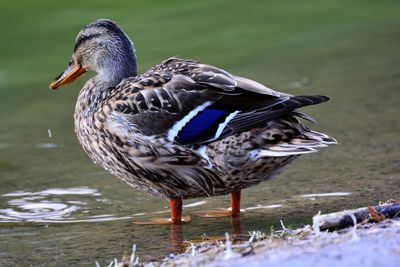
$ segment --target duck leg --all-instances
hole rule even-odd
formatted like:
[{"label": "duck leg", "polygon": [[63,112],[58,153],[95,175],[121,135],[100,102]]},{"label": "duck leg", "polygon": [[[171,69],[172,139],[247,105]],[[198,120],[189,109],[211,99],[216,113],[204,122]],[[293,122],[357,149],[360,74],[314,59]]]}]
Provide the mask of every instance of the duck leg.
[{"label": "duck leg", "polygon": [[178,197],[174,197],[169,199],[170,212],[171,216],[170,218],[152,218],[146,221],[135,221],[134,224],[149,225],[171,224],[179,224],[189,222],[192,220],[189,216],[182,216],[182,207],[183,203],[182,198]]},{"label": "duck leg", "polygon": [[232,192],[231,195],[231,207],[230,213],[231,211],[231,217],[234,218],[239,217],[240,215],[240,206],[241,196],[241,192],[239,189],[238,191]]},{"label": "duck leg", "polygon": [[179,197],[174,197],[169,200],[169,202],[171,213],[171,223],[174,224],[181,224],[182,222],[182,208],[183,202],[181,198]]},{"label": "duck leg", "polygon": [[192,212],[196,215],[200,217],[212,218],[221,217],[229,217],[236,218],[240,216],[240,211],[241,191],[239,190],[231,193],[231,201],[230,208],[228,209],[223,209],[223,208],[212,210],[211,210]]}]

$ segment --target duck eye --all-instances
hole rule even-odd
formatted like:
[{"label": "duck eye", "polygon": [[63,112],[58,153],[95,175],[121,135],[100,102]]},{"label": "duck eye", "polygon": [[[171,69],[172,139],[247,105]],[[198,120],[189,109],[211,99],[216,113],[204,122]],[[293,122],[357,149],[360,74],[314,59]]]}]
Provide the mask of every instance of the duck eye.
[{"label": "duck eye", "polygon": [[76,43],[76,44],[74,48],[74,53],[80,45],[84,42],[89,39],[89,36],[84,35],[80,35],[77,40]]},{"label": "duck eye", "polygon": [[79,38],[79,42],[80,40],[81,42],[87,40],[88,38],[89,37],[85,35],[81,35]]}]

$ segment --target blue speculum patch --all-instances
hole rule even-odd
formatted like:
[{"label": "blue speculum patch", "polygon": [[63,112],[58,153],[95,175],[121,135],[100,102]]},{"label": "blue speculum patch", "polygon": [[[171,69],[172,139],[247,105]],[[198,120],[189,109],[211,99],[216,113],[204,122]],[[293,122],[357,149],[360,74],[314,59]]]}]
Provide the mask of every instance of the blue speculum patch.
[{"label": "blue speculum patch", "polygon": [[229,112],[221,109],[216,109],[211,107],[204,110],[198,114],[184,126],[180,132],[179,132],[177,140],[183,143],[189,143],[196,140],[203,139],[207,139],[213,137],[218,128],[219,124],[224,121]]}]

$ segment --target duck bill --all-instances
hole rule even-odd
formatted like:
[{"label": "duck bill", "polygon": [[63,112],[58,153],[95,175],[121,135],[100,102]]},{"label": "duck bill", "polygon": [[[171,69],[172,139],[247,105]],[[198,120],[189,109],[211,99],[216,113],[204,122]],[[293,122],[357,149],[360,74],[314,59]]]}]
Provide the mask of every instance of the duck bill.
[{"label": "duck bill", "polygon": [[71,61],[66,69],[57,77],[55,79],[50,85],[49,87],[52,89],[57,89],[57,88],[72,82],[75,80],[87,71],[85,68],[71,60]]}]

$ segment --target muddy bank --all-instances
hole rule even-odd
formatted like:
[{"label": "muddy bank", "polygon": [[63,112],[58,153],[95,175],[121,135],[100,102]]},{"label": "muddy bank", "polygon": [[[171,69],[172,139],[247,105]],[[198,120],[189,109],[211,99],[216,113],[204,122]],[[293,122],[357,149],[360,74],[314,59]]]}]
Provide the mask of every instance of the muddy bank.
[{"label": "muddy bank", "polygon": [[360,266],[399,266],[400,254],[400,220],[385,220],[384,222],[359,226],[356,230],[350,229],[317,235],[308,233],[311,229],[305,228],[298,236],[274,237],[269,237],[252,243],[232,245],[232,251],[224,244],[218,245],[214,243],[202,245],[191,253],[179,256],[175,259],[167,259],[161,262],[146,263],[145,266],[258,266],[280,266]]},{"label": "muddy bank", "polygon": [[161,267],[184,266],[250,266],[254,267],[263,266],[276,267],[294,266],[298,267],[307,266],[361,266],[365,267],[388,266],[399,267],[400,255],[400,202],[391,202],[382,205],[338,212],[324,215],[316,215],[313,219],[313,224],[295,230],[287,229],[282,222],[282,230],[274,231],[270,233],[252,232],[247,236],[229,236],[228,234],[219,240],[208,240],[198,243],[189,243],[186,252],[178,255],[171,255],[163,260],[150,262],[139,262],[134,254],[118,263],[116,261],[109,266],[148,266]]}]

